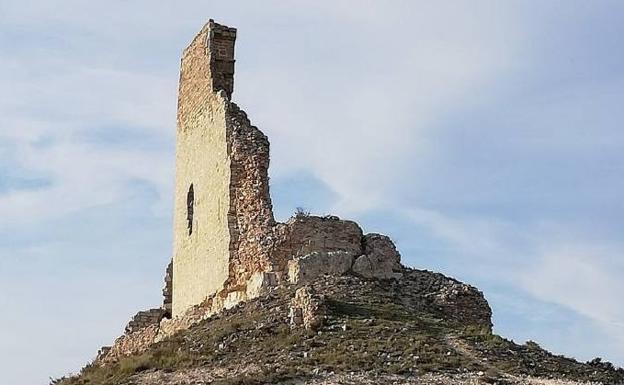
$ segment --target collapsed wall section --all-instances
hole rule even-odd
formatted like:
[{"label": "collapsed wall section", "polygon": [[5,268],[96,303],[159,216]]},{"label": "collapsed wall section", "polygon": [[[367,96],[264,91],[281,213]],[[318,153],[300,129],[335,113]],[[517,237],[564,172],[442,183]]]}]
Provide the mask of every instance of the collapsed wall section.
[{"label": "collapsed wall section", "polygon": [[353,221],[340,220],[338,217],[332,216],[321,217],[306,215],[296,215],[286,223],[280,223],[274,227],[271,239],[272,243],[272,259],[279,269],[285,271],[289,261],[297,257],[302,257],[317,252],[325,253],[338,252],[343,252],[352,257],[362,255],[362,229]]},{"label": "collapsed wall section", "polygon": [[228,139],[228,146],[231,165],[230,194],[231,213],[230,222],[232,238],[231,243],[231,255],[228,286],[235,288],[244,286],[253,274],[260,271],[273,271],[275,267],[271,260],[270,234],[275,224],[269,190],[269,179],[268,175],[269,161],[269,142],[267,137],[256,127],[251,124],[245,112],[234,103],[230,103],[227,111]]}]

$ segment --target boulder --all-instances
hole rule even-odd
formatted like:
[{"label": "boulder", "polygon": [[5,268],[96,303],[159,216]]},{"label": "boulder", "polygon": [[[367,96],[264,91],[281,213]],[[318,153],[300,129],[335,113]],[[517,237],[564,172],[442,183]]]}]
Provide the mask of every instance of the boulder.
[{"label": "boulder", "polygon": [[400,255],[391,239],[385,235],[377,234],[368,234],[363,237],[364,254],[356,258],[352,268],[354,273],[366,278],[389,279],[397,279],[402,277],[400,259]]}]

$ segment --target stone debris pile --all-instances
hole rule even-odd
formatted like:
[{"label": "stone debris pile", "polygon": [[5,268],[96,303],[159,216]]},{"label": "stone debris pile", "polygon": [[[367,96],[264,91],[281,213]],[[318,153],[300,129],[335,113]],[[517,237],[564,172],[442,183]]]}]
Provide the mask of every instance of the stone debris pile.
[{"label": "stone debris pile", "polygon": [[324,296],[317,294],[313,288],[309,286],[305,286],[296,290],[290,306],[290,322],[291,326],[302,326],[308,330],[315,330],[323,325],[326,312],[325,300]]}]

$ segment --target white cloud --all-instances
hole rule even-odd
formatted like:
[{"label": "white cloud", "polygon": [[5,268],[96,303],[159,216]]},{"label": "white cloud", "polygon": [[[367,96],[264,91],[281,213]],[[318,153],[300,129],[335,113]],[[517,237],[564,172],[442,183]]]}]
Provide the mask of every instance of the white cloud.
[{"label": "white cloud", "polygon": [[[556,303],[567,307],[595,321],[614,338],[619,339],[624,347],[624,305],[622,305],[621,293],[624,292],[624,283],[619,274],[624,268],[624,247],[610,247],[604,243],[597,245],[572,241],[562,244],[551,244],[546,241],[547,246],[542,250],[540,255],[522,275],[521,285],[532,294],[543,301]],[[620,353],[624,355],[624,348]]]},{"label": "white cloud", "polygon": [[[125,197],[127,183],[136,180],[143,180],[154,184],[161,193],[169,192],[172,184],[172,160],[156,152],[108,149],[102,149],[80,143],[64,141],[44,149],[30,148],[20,153],[21,165],[27,169],[48,175],[52,181],[51,187],[26,191],[16,190],[0,196],[0,209],[5,220],[2,226],[13,226],[44,221],[55,218],[90,207],[112,203]],[[162,204],[168,206],[167,196],[160,198],[166,200]]]},{"label": "white cloud", "polygon": [[[438,150],[427,143],[436,122],[486,87],[512,68],[529,59],[516,50],[522,38],[521,29],[514,23],[489,22],[491,18],[508,18],[502,9],[495,10],[496,16],[487,13],[476,18],[474,14],[423,5],[410,8],[410,13],[401,13],[400,8],[380,9],[373,21],[367,17],[350,19],[349,27],[355,34],[343,34],[343,26],[327,22],[306,48],[306,55],[299,54],[302,48],[285,46],[288,56],[283,60],[247,69],[242,62],[237,82],[241,83],[243,107],[251,111],[252,118],[269,133],[274,146],[272,172],[276,176],[306,167],[338,193],[341,199],[334,209],[345,213],[378,207],[393,188],[416,169],[426,166],[430,152]],[[335,37],[345,47],[343,52],[330,51],[321,41]],[[315,73],[306,73],[307,63],[313,57]],[[343,17],[340,6],[326,13],[337,12],[336,18]],[[268,89],[276,97],[264,97]],[[296,42],[280,41],[280,44],[301,44]],[[444,14],[445,23],[438,22]],[[364,7],[364,14],[371,10]]]},{"label": "white cloud", "polygon": [[172,146],[155,148],[135,143],[130,146],[118,147],[86,141],[84,136],[97,131],[114,130],[110,137],[124,133],[116,128],[133,128],[149,139],[157,138],[164,143],[172,143],[175,130],[175,79],[166,79],[158,75],[114,69],[88,67],[83,63],[74,63],[71,56],[61,60],[55,57],[48,61],[32,61],[28,55],[17,59],[23,61],[22,66],[0,64],[0,78],[7,87],[0,91],[0,138],[8,152],[3,156],[9,164],[5,167],[17,167],[27,173],[44,177],[50,181],[50,187],[26,191],[19,190],[0,195],[0,209],[3,213],[4,226],[14,226],[24,222],[43,221],[83,209],[113,202],[122,198],[128,181],[143,180],[155,185],[162,196],[161,207],[168,207],[170,190],[173,183],[173,169]]}]

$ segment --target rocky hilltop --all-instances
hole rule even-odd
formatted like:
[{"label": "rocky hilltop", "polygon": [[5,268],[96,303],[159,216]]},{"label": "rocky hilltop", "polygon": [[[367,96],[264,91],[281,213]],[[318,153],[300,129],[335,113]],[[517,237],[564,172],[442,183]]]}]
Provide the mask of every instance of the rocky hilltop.
[{"label": "rocky hilltop", "polygon": [[549,353],[533,341],[520,345],[492,333],[490,308],[478,289],[437,273],[403,267],[401,278],[380,279],[363,277],[350,272],[341,275],[321,274],[304,282],[276,287],[257,298],[204,318],[198,316],[195,323],[134,353],[102,361],[98,360],[84,368],[78,376],[54,381],[54,385],[107,384],[313,384],[567,384],[591,383],[624,384],[624,371],[600,360],[584,363]]}]

